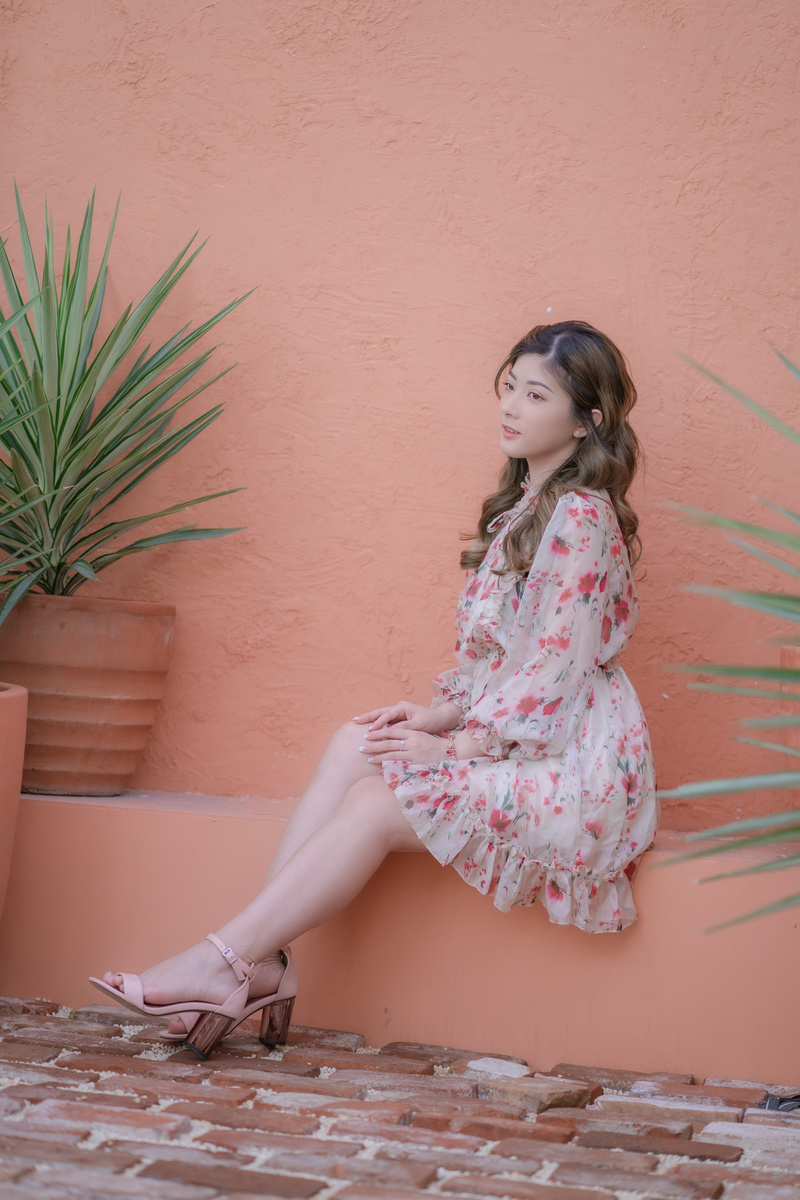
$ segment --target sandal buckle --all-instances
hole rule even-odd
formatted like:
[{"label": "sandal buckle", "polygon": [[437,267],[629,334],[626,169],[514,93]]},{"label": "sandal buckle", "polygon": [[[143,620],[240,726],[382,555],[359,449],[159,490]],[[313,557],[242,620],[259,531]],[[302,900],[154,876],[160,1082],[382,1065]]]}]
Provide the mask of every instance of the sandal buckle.
[{"label": "sandal buckle", "polygon": [[230,947],[226,946],[221,952],[226,961],[232,966],[238,961],[238,957],[234,951]]}]

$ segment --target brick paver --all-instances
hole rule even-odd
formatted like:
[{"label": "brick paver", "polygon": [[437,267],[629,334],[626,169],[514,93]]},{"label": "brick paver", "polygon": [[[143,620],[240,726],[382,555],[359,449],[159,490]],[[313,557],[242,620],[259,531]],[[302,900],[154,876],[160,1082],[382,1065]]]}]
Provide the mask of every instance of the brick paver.
[{"label": "brick paver", "polygon": [[0,1200],[151,1197],[155,1200],[241,1200],[258,1195],[296,1200],[433,1200],[436,1195],[522,1200],[605,1200],[632,1195],[663,1200],[784,1200],[800,1195],[800,1118],[758,1108],[766,1091],[789,1093],[794,1085],[722,1079],[697,1081],[690,1075],[565,1063],[533,1063],[488,1051],[397,1041],[371,1051],[357,1032],[294,1028],[287,1050],[266,1051],[251,1024],[242,1025],[207,1064],[161,1038],[159,1025],[109,1006],[89,1006],[72,1016],[51,1001],[0,998]]}]

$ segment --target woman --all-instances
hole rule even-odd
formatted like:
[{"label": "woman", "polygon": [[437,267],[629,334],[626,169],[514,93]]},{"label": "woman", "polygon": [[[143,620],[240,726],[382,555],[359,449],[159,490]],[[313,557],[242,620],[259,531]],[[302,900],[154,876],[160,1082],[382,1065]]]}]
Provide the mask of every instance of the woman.
[{"label": "woman", "polygon": [[213,936],[141,976],[108,973],[94,986],[136,1011],[174,1016],[169,1030],[204,1058],[243,1017],[262,1010],[262,1042],[285,1041],[297,981],[286,943],[331,917],[355,897],[389,852],[428,850],[504,909],[541,900],[551,921],[598,933],[620,930],[637,918],[629,885],[641,855],[652,840],[657,822],[655,781],[647,728],[636,694],[615,660],[633,631],[639,613],[629,564],[638,549],[637,518],[626,497],[637,466],[638,443],[627,419],[637,396],[621,354],[606,336],[581,321],[535,327],[512,349],[497,374],[501,448],[508,458],[498,491],[485,500],[476,537],[461,559],[469,573],[457,611],[457,667],[437,679],[438,695],[432,707],[401,703],[362,714],[337,731],[287,825],[261,893]]}]

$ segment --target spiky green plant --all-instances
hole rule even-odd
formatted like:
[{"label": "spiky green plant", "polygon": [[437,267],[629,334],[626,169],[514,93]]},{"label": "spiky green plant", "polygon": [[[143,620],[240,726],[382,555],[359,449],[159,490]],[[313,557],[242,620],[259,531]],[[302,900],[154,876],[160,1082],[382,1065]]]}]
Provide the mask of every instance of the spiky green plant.
[{"label": "spiky green plant", "polygon": [[191,332],[186,325],[155,350],[141,344],[155,315],[201,250],[190,240],[137,305],[126,308],[95,352],[94,345],[106,292],[108,261],[118,207],[113,217],[97,273],[90,283],[90,256],[94,195],[87,206],[74,256],[68,228],[59,289],[55,268],[53,222],[45,206],[45,235],[41,271],[37,265],[18,191],[16,197],[27,304],[3,243],[0,247],[0,271],[12,316],[0,326],[0,417],[10,418],[0,429],[0,526],[0,553],[4,552],[6,599],[0,611],[0,620],[29,589],[66,596],[122,557],[169,543],[220,537],[235,530],[185,526],[130,540],[130,535],[143,525],[239,489],[230,489],[178,503],[160,511],[118,520],[109,519],[111,508],[203,431],[224,410],[221,403],[182,424],[173,422],[184,406],[227,372],[223,371],[186,392],[185,387],[207,362],[215,347],[206,348],[186,361],[178,361],[246,297],[237,298]]},{"label": "spiky green plant", "polygon": [[[800,725],[800,670],[770,666],[706,665],[687,669],[719,679],[717,683],[696,682],[688,685],[694,689],[735,694],[783,704],[784,711],[743,719],[743,727],[789,729]],[[795,579],[800,578],[800,533],[741,521],[686,506],[678,506],[690,519],[725,530],[733,544]],[[725,840],[681,857],[681,861],[723,854],[733,849],[800,842],[800,807],[720,826],[691,835],[690,840],[698,842]],[[664,798],[687,799],[771,789],[800,790],[800,764],[799,769],[696,782],[661,793]],[[696,585],[690,590],[715,596],[726,602],[800,624],[800,594],[775,591],[759,592]],[[698,364],[690,364],[794,443],[800,446],[800,433],[780,420],[756,402]],[[797,851],[766,862],[708,877],[704,882],[800,867],[800,846]],[[800,904],[800,891],[714,927],[719,928]],[[783,743],[742,736],[736,739],[771,753],[800,757],[800,750]],[[800,526],[800,515],[766,499],[759,502],[795,526]],[[800,380],[800,370],[782,355],[778,356],[794,376]],[[767,552],[762,546],[754,545],[750,538],[782,551],[785,557]],[[800,644],[800,630],[787,640],[789,644]],[[785,711],[786,701],[798,705],[794,711]]]}]

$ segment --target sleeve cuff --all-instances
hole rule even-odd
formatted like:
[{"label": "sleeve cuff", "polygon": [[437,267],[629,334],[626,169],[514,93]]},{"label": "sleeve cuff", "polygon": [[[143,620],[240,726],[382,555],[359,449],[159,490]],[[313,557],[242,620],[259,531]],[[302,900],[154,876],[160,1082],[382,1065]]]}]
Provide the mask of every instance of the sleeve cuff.
[{"label": "sleeve cuff", "polygon": [[466,680],[460,672],[452,671],[442,674],[433,681],[436,693],[432,701],[431,707],[436,707],[446,702],[453,701],[460,705],[462,710],[467,708],[471,702],[467,691]]},{"label": "sleeve cuff", "polygon": [[467,719],[464,727],[471,737],[481,744],[488,756],[497,759],[507,757],[506,748],[509,744],[502,742],[491,728],[474,719]]}]

